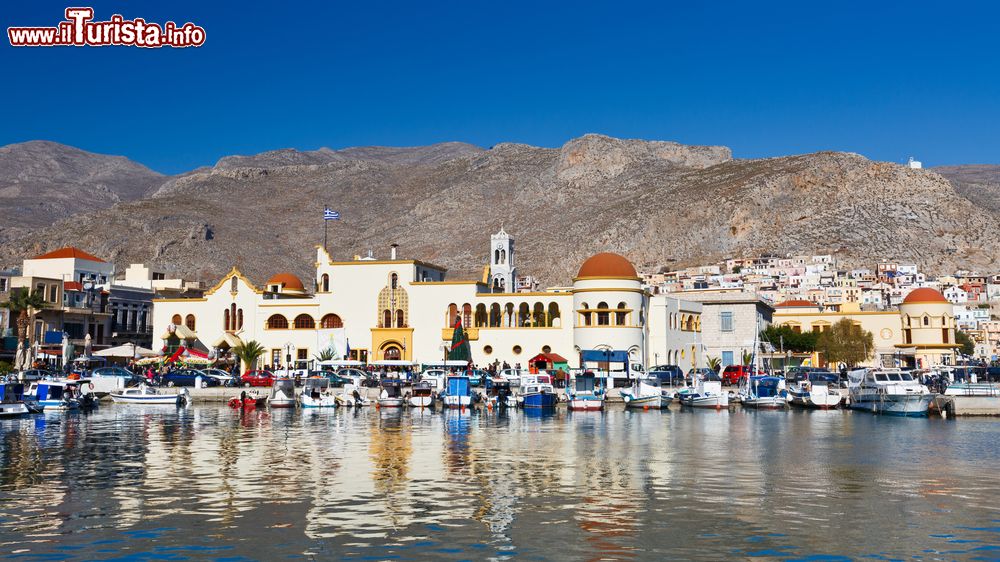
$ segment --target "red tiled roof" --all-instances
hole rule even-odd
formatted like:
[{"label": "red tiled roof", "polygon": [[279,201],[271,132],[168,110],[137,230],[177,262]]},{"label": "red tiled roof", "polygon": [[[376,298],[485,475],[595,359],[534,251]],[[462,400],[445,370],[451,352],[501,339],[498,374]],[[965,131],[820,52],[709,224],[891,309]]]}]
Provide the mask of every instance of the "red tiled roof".
[{"label": "red tiled roof", "polygon": [[818,304],[807,300],[797,299],[793,299],[784,301],[775,305],[774,304],[775,308],[794,307],[818,307]]},{"label": "red tiled roof", "polygon": [[32,259],[52,259],[73,258],[105,263],[106,261],[74,247],[65,247],[37,256]]},{"label": "red tiled roof", "polygon": [[83,291],[83,285],[79,282],[72,281],[64,282],[64,291]]},{"label": "red tiled roof", "polygon": [[925,288],[913,289],[903,300],[903,304],[932,303],[948,303],[947,299],[938,291],[932,288]]}]

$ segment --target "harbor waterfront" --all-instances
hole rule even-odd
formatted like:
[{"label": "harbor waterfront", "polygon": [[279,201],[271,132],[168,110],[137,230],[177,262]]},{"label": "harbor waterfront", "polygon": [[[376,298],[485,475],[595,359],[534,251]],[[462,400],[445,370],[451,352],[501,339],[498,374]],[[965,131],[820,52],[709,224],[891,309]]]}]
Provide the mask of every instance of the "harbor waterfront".
[{"label": "harbor waterfront", "polygon": [[991,559],[1000,547],[997,505],[1000,477],[988,468],[1000,461],[1000,426],[993,421],[891,418],[841,411],[664,410],[656,411],[555,412],[551,414],[374,409],[242,411],[220,406],[182,407],[103,406],[92,412],[52,413],[0,422],[0,558],[80,560],[100,558],[268,560],[292,557],[352,559],[625,558],[710,559],[756,557],[822,559],[868,558]]}]

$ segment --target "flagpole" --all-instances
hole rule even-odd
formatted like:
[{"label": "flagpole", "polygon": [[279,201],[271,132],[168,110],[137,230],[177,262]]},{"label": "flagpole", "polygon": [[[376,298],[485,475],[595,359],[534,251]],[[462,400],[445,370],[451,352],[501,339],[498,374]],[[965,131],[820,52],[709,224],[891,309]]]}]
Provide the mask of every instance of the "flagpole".
[{"label": "flagpole", "polygon": [[[327,240],[327,233],[328,221],[324,215],[324,251],[328,253]],[[327,208],[329,207],[324,207]]]}]

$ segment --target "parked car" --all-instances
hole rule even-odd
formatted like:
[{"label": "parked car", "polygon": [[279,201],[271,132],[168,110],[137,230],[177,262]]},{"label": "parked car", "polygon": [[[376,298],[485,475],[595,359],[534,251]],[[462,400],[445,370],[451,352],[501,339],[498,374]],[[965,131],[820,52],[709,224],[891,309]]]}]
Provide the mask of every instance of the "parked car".
[{"label": "parked car", "polygon": [[741,377],[748,376],[755,374],[753,367],[746,365],[729,365],[722,371],[721,378],[724,385],[737,385]]},{"label": "parked car", "polygon": [[684,383],[684,374],[681,368],[676,365],[658,365],[651,368],[648,372],[649,376],[653,376],[658,378],[662,384],[673,385],[679,385]]},{"label": "parked car", "polygon": [[168,372],[160,377],[160,384],[170,387],[179,386],[195,386],[200,377],[200,387],[205,388],[214,386],[218,386],[221,384],[218,379],[212,377],[197,369],[181,369]]},{"label": "parked car", "polygon": [[236,379],[229,372],[216,368],[208,368],[206,369],[202,369],[202,372],[209,376],[219,380],[220,384],[224,386],[236,386]]},{"label": "parked car", "polygon": [[93,370],[90,375],[92,377],[119,377],[123,379],[125,386],[131,386],[140,384],[147,381],[144,376],[134,373],[125,368],[113,366],[101,367]]},{"label": "parked car", "polygon": [[821,371],[825,371],[827,370],[818,367],[800,366],[786,368],[784,375],[787,382],[792,382],[806,378],[810,372]]},{"label": "parked car", "polygon": [[240,378],[243,387],[260,386],[273,386],[276,377],[270,371],[256,370],[245,372]]},{"label": "parked car", "polygon": [[710,368],[704,367],[690,369],[686,375],[686,378],[692,383],[696,378],[701,377],[702,380],[709,381],[721,381],[721,378],[717,372]]},{"label": "parked car", "polygon": [[56,375],[54,372],[43,369],[28,369],[20,372],[19,376],[26,382],[34,382],[46,378],[55,377]]},{"label": "parked car", "polygon": [[309,372],[309,377],[324,377],[329,379],[331,387],[342,387],[346,384],[352,384],[353,379],[336,372],[328,370],[314,370]]},{"label": "parked car", "polygon": [[520,380],[523,372],[517,369],[510,368],[512,369],[504,369],[499,372],[499,377],[506,381],[510,383],[512,387],[520,386]]}]

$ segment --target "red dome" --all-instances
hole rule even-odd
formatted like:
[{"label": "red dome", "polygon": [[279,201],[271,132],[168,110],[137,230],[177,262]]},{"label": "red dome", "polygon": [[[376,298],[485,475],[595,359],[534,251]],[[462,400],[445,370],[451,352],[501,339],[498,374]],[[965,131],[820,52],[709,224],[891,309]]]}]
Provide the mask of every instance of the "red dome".
[{"label": "red dome", "polygon": [[597,254],[589,258],[583,263],[577,275],[578,278],[611,278],[634,279],[638,277],[637,271],[631,263],[624,257],[614,253],[605,252]]},{"label": "red dome", "polygon": [[903,304],[936,303],[948,303],[947,299],[938,291],[933,288],[916,288],[908,294],[903,301]]},{"label": "red dome", "polygon": [[811,301],[798,299],[793,299],[784,301],[775,305],[775,308],[796,307],[819,307],[819,304]]},{"label": "red dome", "polygon": [[268,281],[266,285],[282,285],[283,289],[288,290],[296,290],[305,291],[304,286],[301,280],[293,274],[288,272],[284,272],[273,275]]}]

